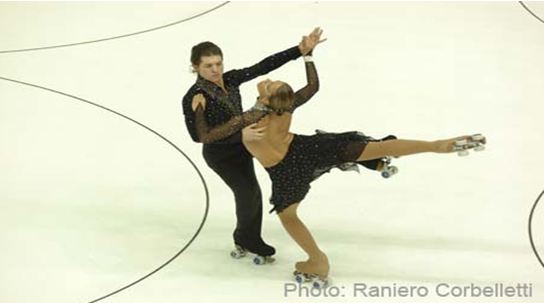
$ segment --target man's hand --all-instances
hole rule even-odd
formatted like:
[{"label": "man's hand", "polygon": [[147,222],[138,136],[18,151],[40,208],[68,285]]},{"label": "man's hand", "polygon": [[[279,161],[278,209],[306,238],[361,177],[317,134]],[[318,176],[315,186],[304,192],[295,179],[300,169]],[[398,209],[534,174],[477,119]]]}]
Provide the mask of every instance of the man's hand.
[{"label": "man's hand", "polygon": [[206,100],[202,94],[198,94],[194,96],[192,102],[192,107],[193,111],[197,111],[196,110],[198,106],[198,105],[202,105],[202,107],[205,111],[206,101]]},{"label": "man's hand", "polygon": [[242,137],[243,141],[247,141],[248,142],[261,140],[264,136],[264,131],[267,127],[263,127],[257,128],[257,123],[255,123],[245,127],[242,131]]},{"label": "man's hand", "polygon": [[303,36],[302,40],[299,44],[299,49],[302,55],[306,55],[312,51],[317,45],[327,40],[328,39],[325,39],[321,40],[321,36],[323,32],[323,30],[318,27],[316,27],[310,34],[309,36]]}]

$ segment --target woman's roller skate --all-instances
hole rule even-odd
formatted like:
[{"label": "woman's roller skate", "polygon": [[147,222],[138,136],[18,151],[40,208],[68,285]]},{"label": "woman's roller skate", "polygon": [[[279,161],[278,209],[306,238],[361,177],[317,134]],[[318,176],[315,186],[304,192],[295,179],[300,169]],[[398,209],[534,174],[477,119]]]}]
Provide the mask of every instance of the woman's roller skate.
[{"label": "woman's roller skate", "polygon": [[[358,161],[357,163],[364,166],[369,169],[374,170],[381,172],[381,176],[384,178],[389,178],[394,175],[398,173],[399,169],[395,166],[392,166],[391,163],[393,157],[388,156],[380,159],[369,160],[363,161]],[[391,140],[395,140],[398,138],[393,135],[389,135],[381,139],[376,139],[367,135],[368,142],[381,142]],[[399,157],[394,157],[397,158]]]},{"label": "woman's roller skate", "polygon": [[327,277],[323,277],[316,274],[306,273],[295,270],[293,273],[296,282],[300,284],[307,283],[311,283],[312,287],[315,288],[321,289],[325,288],[329,285],[329,281]]},{"label": "woman's roller skate", "polygon": [[[389,178],[394,175],[398,173],[398,169],[396,166],[392,166],[391,163],[392,159],[393,158],[388,156],[381,159],[382,163],[381,176],[384,178]],[[398,138],[397,137],[393,135],[389,135],[377,141],[382,142],[390,140],[395,140]]]},{"label": "woman's roller skate", "polygon": [[253,255],[253,263],[256,265],[262,265],[272,263],[276,260],[272,256],[275,252],[274,248],[263,243],[265,246],[260,247],[256,249],[250,249],[247,247],[242,246],[238,244],[235,244],[235,249],[231,251],[230,256],[235,259],[240,259],[246,257],[249,253]]},{"label": "woman's roller skate", "polygon": [[452,150],[457,152],[459,156],[466,156],[469,154],[468,150],[473,149],[476,151],[481,151],[485,149],[486,139],[482,134],[477,134],[455,141],[455,142]]},{"label": "woman's roller skate", "polygon": [[396,166],[392,166],[391,163],[392,158],[390,157],[386,157],[381,159],[382,163],[383,167],[382,165],[381,176],[384,178],[389,178],[394,175],[398,173],[398,169]]},{"label": "woman's roller skate", "polygon": [[311,283],[313,288],[324,288],[329,285],[329,281],[328,276],[330,267],[329,266],[329,262],[327,257],[323,252],[321,254],[315,257],[311,260],[306,261],[302,262],[297,262],[295,265],[295,270],[293,273],[296,282],[300,284],[305,283]]}]

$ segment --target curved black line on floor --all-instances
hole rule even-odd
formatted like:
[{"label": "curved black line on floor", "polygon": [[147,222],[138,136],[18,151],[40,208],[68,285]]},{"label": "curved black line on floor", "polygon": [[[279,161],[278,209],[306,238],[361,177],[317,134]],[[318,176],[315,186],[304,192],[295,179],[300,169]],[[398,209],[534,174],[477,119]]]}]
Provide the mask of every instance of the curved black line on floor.
[{"label": "curved black line on floor", "polygon": [[185,246],[171,258],[159,267],[148,274],[129,284],[119,289],[109,293],[97,299],[92,300],[89,303],[97,302],[109,297],[137,284],[137,283],[141,282],[165,267],[182,254],[193,242],[202,230],[207,218],[209,210],[209,194],[206,182],[203,176],[198,168],[195,164],[182,150],[169,140],[154,130],[147,126],[127,116],[106,107],[79,97],[62,92],[56,90],[33,84],[0,76],[0,80],[3,80],[40,89],[65,96],[103,109],[128,120],[142,127],[156,135],[173,147],[187,159],[196,171],[202,182],[205,191],[206,201],[205,200],[206,205],[204,214],[201,222],[196,232]]},{"label": "curved black line on floor", "polygon": [[522,6],[525,10],[526,10],[533,16],[538,20],[543,23],[544,23],[544,20],[537,15],[528,8],[523,2],[524,1],[518,1]]},{"label": "curved black line on floor", "polygon": [[531,210],[529,217],[528,228],[529,234],[529,238],[532,249],[539,262],[542,266],[544,269],[544,263],[538,252],[534,243],[534,241],[532,233],[532,225],[533,215],[538,204],[540,200],[544,194],[544,189],[540,194],[538,198],[536,200]]},{"label": "curved black line on floor", "polygon": [[132,33],[123,35],[106,38],[88,41],[66,44],[50,46],[30,48],[10,50],[0,50],[0,54],[13,53],[20,52],[35,51],[66,47],[76,46],[81,45],[101,42],[133,36],[150,32],[173,26],[178,24],[183,23],[207,14],[220,8],[224,6],[231,1],[227,1],[219,5],[208,10],[193,16],[171,23],[153,28]]}]

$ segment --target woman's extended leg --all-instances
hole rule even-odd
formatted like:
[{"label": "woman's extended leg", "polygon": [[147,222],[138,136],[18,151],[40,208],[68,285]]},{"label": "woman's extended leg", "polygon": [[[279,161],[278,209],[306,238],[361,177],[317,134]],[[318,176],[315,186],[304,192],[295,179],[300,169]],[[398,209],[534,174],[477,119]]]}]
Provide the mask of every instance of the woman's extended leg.
[{"label": "woman's extended leg", "polygon": [[455,141],[472,137],[470,136],[463,136],[450,139],[433,141],[426,141],[410,140],[398,139],[379,142],[369,142],[357,160],[363,161],[381,158],[388,156],[402,156],[427,152],[444,153],[453,152],[454,145]]},{"label": "woman's extended leg", "polygon": [[279,213],[278,215],[282,224],[288,233],[303,250],[308,254],[309,258],[306,262],[298,262],[295,268],[299,271],[307,273],[313,273],[323,277],[327,277],[329,272],[329,265],[327,256],[321,251],[310,232],[304,224],[298,217],[297,210],[299,203],[296,203],[291,205]]}]

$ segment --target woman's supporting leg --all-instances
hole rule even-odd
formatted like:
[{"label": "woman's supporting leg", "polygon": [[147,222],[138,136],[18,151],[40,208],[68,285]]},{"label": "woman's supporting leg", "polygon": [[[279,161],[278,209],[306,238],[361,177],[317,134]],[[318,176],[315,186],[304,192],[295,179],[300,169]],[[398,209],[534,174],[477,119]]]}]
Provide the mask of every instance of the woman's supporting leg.
[{"label": "woman's supporting leg", "polygon": [[363,161],[381,158],[388,156],[402,156],[426,152],[445,153],[452,152],[455,141],[471,137],[469,136],[463,136],[445,140],[429,141],[408,140],[400,139],[377,142],[369,142],[359,157],[357,161]]},{"label": "woman's supporting leg", "polygon": [[308,261],[297,263],[297,270],[308,273],[314,273],[324,277],[328,276],[329,269],[329,265],[327,257],[319,248],[312,235],[308,229],[298,217],[297,210],[299,203],[296,203],[291,205],[281,212],[278,215],[283,226],[296,243],[307,253],[309,257]]}]

